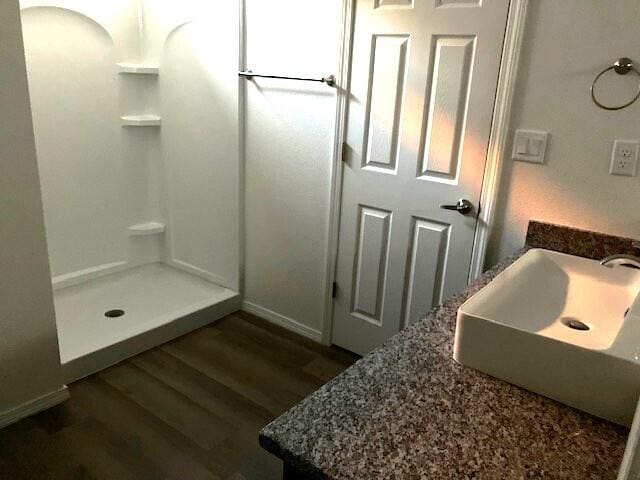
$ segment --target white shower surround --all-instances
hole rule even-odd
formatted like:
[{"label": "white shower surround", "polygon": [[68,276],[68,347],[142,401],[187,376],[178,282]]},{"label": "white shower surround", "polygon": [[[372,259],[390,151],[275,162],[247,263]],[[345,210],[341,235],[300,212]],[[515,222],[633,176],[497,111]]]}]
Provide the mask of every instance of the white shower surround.
[{"label": "white shower surround", "polygon": [[[240,248],[240,171],[238,129],[238,7],[231,2],[213,8],[202,2],[164,2],[160,0],[58,0],[52,1],[22,0],[21,6],[51,266],[57,305],[72,287],[78,313],[83,311],[89,325],[84,343],[93,344],[92,335],[103,337],[101,349],[117,339],[103,334],[105,317],[87,307],[100,284],[99,277],[120,278],[134,287],[120,291],[154,300],[154,285],[127,281],[137,269],[163,262],[162,272],[174,278],[176,319],[214,305],[219,305],[208,312],[216,318],[239,308]],[[65,333],[78,319],[68,301],[63,313],[57,311],[64,365],[77,358],[65,350]],[[214,319],[201,314],[196,320],[155,338],[161,342]],[[140,342],[132,342],[130,348],[117,349],[103,360],[108,364],[140,351]],[[193,298],[193,282],[184,282],[184,272],[205,280],[199,299]],[[90,372],[67,368],[67,381]],[[150,321],[140,314],[128,320],[137,323]],[[70,335],[76,347],[84,341],[80,335]],[[69,352],[80,352],[84,349],[69,348]],[[166,315],[158,324],[166,324]]]}]

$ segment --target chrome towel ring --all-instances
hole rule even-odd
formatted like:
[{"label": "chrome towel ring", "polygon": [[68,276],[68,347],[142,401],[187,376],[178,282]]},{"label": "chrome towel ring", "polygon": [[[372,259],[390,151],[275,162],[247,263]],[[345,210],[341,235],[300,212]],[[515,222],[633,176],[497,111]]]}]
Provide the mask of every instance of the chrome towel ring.
[{"label": "chrome towel ring", "polygon": [[621,57],[611,66],[606,68],[596,76],[590,88],[591,96],[594,103],[599,107],[603,109],[612,111],[624,109],[634,103],[640,96],[640,80],[639,78],[638,90],[634,98],[624,104],[617,106],[608,106],[603,104],[596,98],[595,91],[595,85],[602,75],[611,70],[613,70],[620,75],[625,75],[631,72],[633,72],[640,77],[640,72],[635,67],[632,60],[626,57]]}]

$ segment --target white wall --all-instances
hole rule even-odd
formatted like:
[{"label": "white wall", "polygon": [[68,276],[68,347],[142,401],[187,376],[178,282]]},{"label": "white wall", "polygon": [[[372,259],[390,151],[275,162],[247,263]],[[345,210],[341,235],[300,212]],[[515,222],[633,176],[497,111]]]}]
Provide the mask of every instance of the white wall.
[{"label": "white wall", "polygon": [[[319,338],[322,325],[330,188],[330,172],[335,111],[335,92],[324,85],[278,80],[257,79],[247,83],[246,131],[245,216],[246,241],[245,254],[245,309],[284,324],[302,333]],[[257,72],[298,75],[321,76],[337,73],[341,0],[273,0],[246,0],[247,68]]]},{"label": "white wall", "polygon": [[[492,235],[487,261],[489,266],[522,246],[528,221],[534,219],[633,237],[640,237],[640,216],[637,211],[640,200],[640,179],[607,175],[613,139],[640,139],[640,102],[620,112],[608,112],[597,108],[590,99],[589,87],[595,75],[619,57],[628,55],[640,63],[640,3],[636,0],[591,0],[534,0],[530,2],[511,124],[512,130],[523,128],[551,131],[551,137],[544,166],[505,160],[496,226]],[[612,103],[633,96],[638,78],[623,78],[612,75],[602,81],[603,96]]]},{"label": "white wall", "polygon": [[0,1],[0,30],[3,36],[0,45],[0,160],[2,173],[0,182],[0,423],[9,418],[13,410],[25,403],[60,390],[62,383],[42,210],[35,150],[17,0]]}]

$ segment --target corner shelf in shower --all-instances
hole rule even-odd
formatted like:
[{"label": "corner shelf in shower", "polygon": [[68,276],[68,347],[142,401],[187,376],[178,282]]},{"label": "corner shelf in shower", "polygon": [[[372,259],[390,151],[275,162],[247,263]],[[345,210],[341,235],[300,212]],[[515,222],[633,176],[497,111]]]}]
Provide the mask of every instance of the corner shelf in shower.
[{"label": "corner shelf in shower", "polygon": [[159,75],[159,65],[154,64],[134,63],[117,63],[118,73],[123,74],[151,75]]},{"label": "corner shelf in shower", "polygon": [[144,223],[133,225],[127,228],[127,230],[130,236],[142,236],[159,234],[164,233],[166,228],[164,223],[156,222],[147,222]]},{"label": "corner shelf in shower", "polygon": [[161,117],[154,115],[144,114],[142,115],[129,115],[121,117],[121,125],[128,127],[144,127],[161,126]]}]

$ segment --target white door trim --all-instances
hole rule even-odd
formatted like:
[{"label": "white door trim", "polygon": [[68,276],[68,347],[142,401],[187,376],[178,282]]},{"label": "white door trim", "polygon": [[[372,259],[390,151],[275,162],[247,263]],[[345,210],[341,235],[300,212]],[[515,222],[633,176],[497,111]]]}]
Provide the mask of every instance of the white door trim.
[{"label": "white door trim", "polygon": [[483,273],[489,238],[492,230],[498,199],[502,168],[509,136],[511,112],[523,37],[527,10],[529,0],[511,0],[508,15],[503,50],[497,87],[493,118],[488,148],[480,200],[481,207],[478,219],[469,275],[469,282],[479,277]]},{"label": "white door trim", "polygon": [[[502,166],[509,130],[512,103],[529,0],[511,0],[507,20],[504,44],[497,87],[493,118],[481,194],[481,210],[478,220],[469,275],[469,282],[478,277],[483,271],[488,242],[496,211]],[[330,345],[333,320],[333,283],[335,282],[342,186],[342,149],[346,131],[346,126],[352,47],[352,39],[354,24],[355,0],[343,0],[343,5],[341,18],[342,30],[339,46],[340,52],[340,63],[337,78],[336,118],[331,176],[330,213],[328,220],[328,231],[325,297],[322,331],[322,344]]]},{"label": "white door trim", "polygon": [[335,281],[337,261],[342,184],[343,156],[343,148],[346,131],[348,99],[347,94],[350,82],[351,54],[355,0],[343,0],[340,20],[341,28],[341,37],[339,43],[339,69],[336,76],[336,114],[333,153],[333,159],[330,174],[330,200],[328,224],[327,255],[326,253],[324,304],[322,331],[322,343],[330,346],[331,340],[333,309],[333,285]]},{"label": "white door trim", "polygon": [[[246,211],[245,196],[246,174],[246,137],[247,83],[242,77],[238,76],[238,131],[239,191],[239,220],[238,224],[239,240],[239,263],[238,290],[242,300],[244,300],[245,294],[246,264]],[[246,61],[247,57],[246,41],[247,37],[246,0],[239,0],[239,36],[238,40],[239,44],[238,55],[238,71],[245,71],[247,67]]]}]

